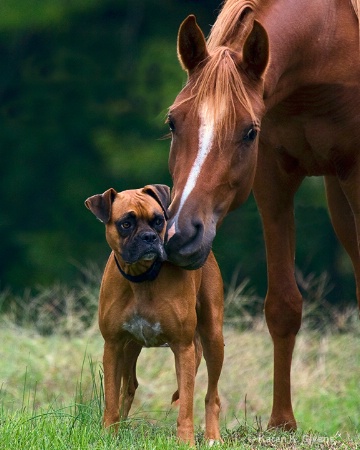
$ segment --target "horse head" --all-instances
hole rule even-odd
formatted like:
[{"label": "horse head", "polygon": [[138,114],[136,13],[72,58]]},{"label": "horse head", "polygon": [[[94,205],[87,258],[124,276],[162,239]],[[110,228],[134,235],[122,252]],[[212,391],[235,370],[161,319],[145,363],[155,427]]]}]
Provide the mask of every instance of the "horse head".
[{"label": "horse head", "polygon": [[243,14],[238,26],[217,42],[211,40],[211,35],[207,43],[193,15],[189,16],[180,26],[178,37],[178,54],[181,65],[188,73],[187,83],[169,109],[168,122],[172,136],[169,160],[169,166],[173,181],[172,200],[169,211],[167,251],[169,260],[185,268],[192,269],[200,267],[208,256],[217,228],[227,213],[242,204],[247,198],[251,190],[256,168],[258,139],[261,119],[264,111],[263,96],[264,83],[263,76],[267,66],[269,52],[266,30],[250,15]]}]

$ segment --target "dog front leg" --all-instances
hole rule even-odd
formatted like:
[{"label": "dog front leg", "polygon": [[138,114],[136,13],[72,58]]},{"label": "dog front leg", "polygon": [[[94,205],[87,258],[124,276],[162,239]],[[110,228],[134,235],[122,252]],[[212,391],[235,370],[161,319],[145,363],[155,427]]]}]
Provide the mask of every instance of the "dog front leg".
[{"label": "dog front leg", "polygon": [[105,427],[115,426],[115,431],[117,431],[119,419],[120,419],[119,410],[120,384],[122,375],[121,371],[123,366],[123,346],[119,343],[109,342],[105,342],[104,347],[103,361],[104,373],[105,408],[104,413],[103,422]]},{"label": "dog front leg", "polygon": [[181,344],[171,345],[171,348],[174,353],[179,395],[179,411],[177,423],[177,435],[180,440],[188,443],[192,446],[195,446],[193,415],[193,405],[194,387],[196,366],[195,359],[195,347],[193,342],[188,347]]},{"label": "dog front leg", "polygon": [[142,348],[142,346],[134,341],[128,341],[124,346],[123,352],[124,354],[123,363],[121,384],[120,395],[120,419],[124,419],[127,418],[133,401],[138,384],[136,373],[136,368],[137,360]]}]

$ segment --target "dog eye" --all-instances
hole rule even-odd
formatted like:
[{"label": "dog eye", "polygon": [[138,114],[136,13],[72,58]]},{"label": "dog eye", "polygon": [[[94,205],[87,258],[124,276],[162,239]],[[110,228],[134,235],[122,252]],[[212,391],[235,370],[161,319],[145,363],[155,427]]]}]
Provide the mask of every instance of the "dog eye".
[{"label": "dog eye", "polygon": [[131,227],[131,223],[129,222],[124,222],[120,224],[120,226],[122,229],[127,230]]},{"label": "dog eye", "polygon": [[154,226],[158,229],[162,229],[164,225],[164,219],[159,217],[160,218],[156,218],[154,222]]}]

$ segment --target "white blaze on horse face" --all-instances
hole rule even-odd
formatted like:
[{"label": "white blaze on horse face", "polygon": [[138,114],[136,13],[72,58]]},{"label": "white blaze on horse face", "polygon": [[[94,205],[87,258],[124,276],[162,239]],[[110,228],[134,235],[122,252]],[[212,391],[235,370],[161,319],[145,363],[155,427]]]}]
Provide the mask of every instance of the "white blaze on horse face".
[{"label": "white blaze on horse face", "polygon": [[168,238],[169,240],[176,231],[176,225],[177,219],[187,199],[195,187],[204,163],[212,147],[215,127],[215,114],[209,110],[207,103],[204,103],[201,109],[200,114],[199,143],[198,153],[191,169],[180,200],[179,208],[175,217],[174,223],[168,232]]}]

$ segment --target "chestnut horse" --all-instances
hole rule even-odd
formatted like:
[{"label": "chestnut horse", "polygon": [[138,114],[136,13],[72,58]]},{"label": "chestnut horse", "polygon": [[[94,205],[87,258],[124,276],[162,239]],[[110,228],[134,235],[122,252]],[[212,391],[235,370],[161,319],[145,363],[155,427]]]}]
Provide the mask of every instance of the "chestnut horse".
[{"label": "chestnut horse", "polygon": [[168,231],[167,253],[170,260],[185,268],[196,269],[204,263],[210,250],[217,228],[226,214],[244,202],[252,189],[262,218],[266,247],[268,274],[268,288],[265,304],[266,321],[274,344],[274,374],[273,407],[268,426],[295,429],[296,425],[291,402],[290,371],[295,339],[301,324],[302,299],[294,277],[295,242],[294,221],[294,196],[305,176],[324,175],[328,205],[335,232],[350,256],[355,272],[358,302],[360,295],[360,99],[359,0],[227,0],[214,25],[207,41],[192,15],[180,25],[178,37],[178,56],[183,67],[188,73],[188,81],[169,110],[168,122],[172,135],[169,164],[174,184]]}]

